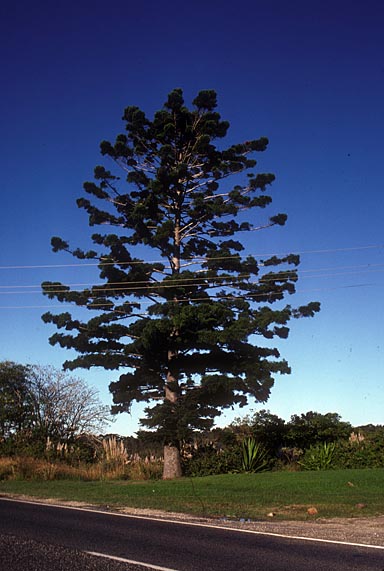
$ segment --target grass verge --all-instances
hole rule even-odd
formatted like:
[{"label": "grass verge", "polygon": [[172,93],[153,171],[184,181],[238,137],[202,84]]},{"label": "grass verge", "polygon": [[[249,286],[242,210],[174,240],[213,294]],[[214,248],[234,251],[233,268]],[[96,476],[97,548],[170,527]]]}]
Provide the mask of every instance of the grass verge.
[{"label": "grass verge", "polygon": [[126,507],[161,510],[193,514],[197,516],[261,519],[265,519],[268,513],[273,512],[277,519],[309,519],[307,508],[314,506],[318,512],[317,517],[340,517],[375,516],[384,514],[384,469],[366,469],[364,470],[344,470],[309,472],[269,472],[257,474],[232,474],[189,479],[185,478],[173,481],[95,481],[91,482],[58,480],[59,481],[33,481],[9,480],[0,482],[0,493],[20,494],[40,498],[48,498],[117,508]]}]

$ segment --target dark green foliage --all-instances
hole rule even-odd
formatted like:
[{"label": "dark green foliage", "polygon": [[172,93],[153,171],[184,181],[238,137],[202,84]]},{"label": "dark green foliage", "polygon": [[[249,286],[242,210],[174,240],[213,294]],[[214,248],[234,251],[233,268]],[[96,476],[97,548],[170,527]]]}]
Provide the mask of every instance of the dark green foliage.
[{"label": "dark green foliage", "polygon": [[253,417],[252,430],[252,434],[257,441],[263,443],[266,448],[272,453],[276,454],[276,453],[285,441],[285,439],[287,428],[285,421],[276,415],[270,413],[269,411],[262,410],[255,413]]},{"label": "dark green foliage", "polygon": [[235,445],[219,448],[212,443],[208,443],[198,447],[189,457],[184,459],[183,464],[184,472],[186,476],[203,476],[223,474],[242,471],[242,466],[241,449],[239,445]]},{"label": "dark green foliage", "polygon": [[333,464],[335,468],[342,468],[346,469],[359,468],[384,468],[384,426],[378,426],[374,427],[372,426],[357,429],[357,433],[353,433],[349,439],[338,442],[335,451]]},{"label": "dark green foliage", "polygon": [[5,442],[8,439],[13,439],[16,434],[28,430],[32,424],[33,420],[33,403],[30,390],[31,385],[30,376],[30,368],[10,361],[0,362],[0,444]]},{"label": "dark green foliage", "polygon": [[[70,250],[68,242],[59,238],[52,239],[53,251],[69,251],[77,259],[96,258],[99,262],[100,283],[79,292],[54,282],[45,282],[42,289],[47,297],[94,311],[95,317],[89,319],[79,310],[78,315],[45,313],[43,320],[62,330],[50,337],[50,342],[77,351],[78,357],[66,362],[65,369],[99,366],[120,371],[119,379],[109,385],[114,399],[113,413],[129,411],[133,400],[148,403],[144,425],[158,431],[165,443],[175,446],[194,429],[209,429],[222,408],[247,404],[249,398],[264,402],[268,399],[276,374],[290,373],[290,367],[277,350],[262,341],[287,337],[289,320],[315,314],[320,306],[314,302],[296,309],[283,302],[285,296],[295,293],[299,260],[294,254],[257,261],[253,255],[243,255],[244,247],[237,237],[239,232],[245,233],[286,223],[286,214],[276,214],[264,219],[257,212],[271,204],[272,199],[266,190],[276,177],[270,173],[254,173],[255,154],[266,150],[269,141],[264,137],[226,147],[215,143],[226,135],[229,125],[216,110],[216,93],[211,90],[199,92],[190,110],[185,105],[181,88],[170,93],[162,109],[151,120],[136,106],[127,107],[124,112],[125,132],[117,136],[116,142],[101,142],[101,154],[118,166],[121,178],[103,166],[97,166],[94,172],[95,182],[84,183],[85,196],[77,201],[78,206],[87,212],[90,226],[108,227],[108,233],[93,233],[92,239],[98,251]],[[251,337],[256,335],[261,340],[257,345]]]},{"label": "dark green foliage", "polygon": [[277,470],[296,471],[300,469],[299,462],[300,458],[302,458],[304,452],[301,448],[281,446],[277,453],[277,459],[274,466],[274,469]]},{"label": "dark green foliage", "polygon": [[34,432],[27,430],[22,430],[14,434],[10,435],[6,438],[0,441],[0,457],[12,457],[17,455],[24,456],[29,456],[39,458],[43,457],[45,454],[45,443],[42,438]]},{"label": "dark green foliage", "polygon": [[205,433],[196,434],[192,444],[184,443],[182,448],[184,463],[185,475],[202,476],[217,474],[224,474],[232,472],[240,473],[245,471],[250,472],[259,472],[272,468],[272,460],[268,452],[262,444],[258,443],[252,438],[241,438],[228,429],[221,429],[217,428]]},{"label": "dark green foliage", "polygon": [[342,439],[347,439],[352,431],[352,427],[350,423],[342,421],[340,416],[336,413],[329,413],[323,414],[311,411],[304,414],[292,416],[290,421],[287,425],[287,430],[285,438],[285,442],[287,446],[293,446],[305,450],[314,445],[333,442]]},{"label": "dark green foliage", "polygon": [[[266,410],[262,410],[251,415],[237,419],[232,423],[231,428],[235,434],[242,436],[251,436],[259,443],[265,446],[271,455],[277,459],[276,468],[294,469],[299,467],[298,461],[304,462],[309,465],[312,461],[307,459],[313,457],[318,459],[311,464],[318,465],[323,454],[323,448],[334,442],[342,442],[349,438],[353,428],[350,423],[342,421],[340,416],[336,413],[329,413],[323,414],[311,411],[300,415],[293,415],[288,423]],[[308,452],[307,457],[302,456]]]},{"label": "dark green foliage", "polygon": [[237,419],[232,423],[231,428],[237,433],[247,436],[251,436],[258,442],[262,444],[271,454],[275,456],[284,444],[287,431],[287,426],[284,420],[264,409],[251,415]]},{"label": "dark green foliage", "polygon": [[299,463],[305,469],[327,469],[331,468],[338,469],[384,468],[384,428],[380,426],[370,426],[366,432],[358,430],[358,432],[352,432],[348,438],[340,439],[334,443],[325,443],[312,446],[306,451]]}]

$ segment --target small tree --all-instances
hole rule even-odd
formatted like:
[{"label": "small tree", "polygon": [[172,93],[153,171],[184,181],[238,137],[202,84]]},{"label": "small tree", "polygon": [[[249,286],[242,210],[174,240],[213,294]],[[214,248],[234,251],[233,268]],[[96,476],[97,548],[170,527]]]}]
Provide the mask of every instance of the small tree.
[{"label": "small tree", "polygon": [[[125,132],[117,136],[115,143],[101,142],[101,153],[117,165],[126,178],[125,182],[102,165],[94,169],[95,182],[86,182],[83,187],[89,198],[80,198],[76,204],[88,213],[90,226],[113,227],[113,233],[93,233],[92,239],[98,250],[71,249],[68,242],[58,237],[52,239],[53,251],[65,250],[81,260],[98,259],[101,283],[79,291],[57,282],[45,282],[42,289],[48,297],[92,310],[96,316],[85,320],[68,312],[57,315],[45,313],[44,322],[55,324],[62,332],[52,335],[50,342],[78,352],[78,357],[64,364],[67,369],[98,366],[122,370],[119,379],[111,384],[115,413],[129,411],[133,401],[149,402],[142,424],[158,431],[164,442],[164,479],[181,475],[179,444],[194,429],[208,429],[224,407],[247,404],[249,397],[263,402],[268,399],[275,374],[291,372],[288,364],[270,344],[272,337],[286,338],[291,317],[311,316],[320,309],[318,302],[295,308],[281,302],[287,294],[294,294],[299,260],[297,255],[273,256],[258,262],[253,254],[243,255],[244,248],[237,235],[286,224],[286,214],[276,214],[261,222],[256,211],[268,207],[272,199],[265,191],[275,178],[272,173],[253,173],[256,162],[253,156],[266,150],[269,141],[264,137],[224,147],[215,143],[226,135],[229,125],[216,111],[217,99],[215,91],[201,91],[194,100],[192,109],[186,108],[181,88],[170,93],[162,109],[151,120],[137,107],[129,107],[124,111]],[[256,343],[257,339],[267,339],[268,343]],[[252,210],[254,214],[248,220],[246,214]]]},{"label": "small tree", "polygon": [[71,376],[66,373],[49,366],[34,366],[30,368],[31,398],[33,405],[34,433],[45,441],[49,438],[54,443],[72,441],[75,437],[85,433],[97,433],[102,431],[111,419],[108,406],[101,403],[97,390],[90,386],[82,379]]},{"label": "small tree", "polygon": [[7,450],[15,451],[33,447],[37,450],[43,451],[48,438],[53,444],[60,442],[66,443],[83,433],[99,433],[111,419],[108,406],[101,403],[97,390],[88,386],[84,380],[69,375],[52,367],[26,366],[7,361],[0,363],[0,442],[5,443]]},{"label": "small tree", "polygon": [[262,444],[267,448],[269,452],[275,454],[284,443],[287,430],[285,421],[276,415],[267,410],[261,410],[256,412],[252,415],[248,415],[242,418],[235,419],[231,426],[231,427],[234,432],[248,436],[252,436],[257,442]]},{"label": "small tree", "polygon": [[310,411],[300,415],[292,415],[290,420],[287,424],[286,443],[304,450],[316,445],[326,443],[331,443],[340,439],[347,439],[352,431],[351,423],[342,421],[340,415],[336,413],[329,413],[323,414],[316,412]]},{"label": "small tree", "polygon": [[33,423],[33,403],[31,399],[29,374],[31,368],[9,361],[0,362],[0,442],[17,434],[31,427]]}]

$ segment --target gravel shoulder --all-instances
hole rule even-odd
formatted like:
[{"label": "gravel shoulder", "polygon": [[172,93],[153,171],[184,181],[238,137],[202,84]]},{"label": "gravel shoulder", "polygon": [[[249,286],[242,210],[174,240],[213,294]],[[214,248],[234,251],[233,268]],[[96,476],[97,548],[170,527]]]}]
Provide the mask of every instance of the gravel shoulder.
[{"label": "gravel shoulder", "polygon": [[277,534],[289,537],[302,537],[320,540],[337,541],[351,543],[384,547],[384,516],[347,518],[311,518],[305,521],[289,520],[280,521],[272,520],[245,521],[222,518],[206,518],[177,513],[156,510],[128,508],[113,508],[109,506],[99,506],[78,502],[66,502],[53,499],[40,499],[10,494],[2,494],[2,496],[21,500],[80,508],[104,511],[112,513],[122,513],[135,516],[148,517],[170,521],[208,525],[236,529],[249,530],[269,534]]}]

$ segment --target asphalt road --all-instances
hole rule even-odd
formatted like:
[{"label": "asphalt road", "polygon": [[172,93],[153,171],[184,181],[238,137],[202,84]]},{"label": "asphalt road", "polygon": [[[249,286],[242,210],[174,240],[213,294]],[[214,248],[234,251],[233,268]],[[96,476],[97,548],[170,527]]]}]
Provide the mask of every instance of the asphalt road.
[{"label": "asphalt road", "polygon": [[97,557],[75,550],[32,540],[26,539],[21,539],[17,536],[0,534],[0,569],[3,571],[147,571],[147,567],[138,566]]},{"label": "asphalt road", "polygon": [[84,552],[92,552],[144,563],[154,568],[159,567],[179,571],[363,571],[384,571],[384,550],[282,538],[271,536],[243,533],[235,531],[164,522],[160,520],[140,519],[128,516],[120,516],[89,511],[11,501],[0,499],[0,569],[10,571],[115,571],[142,570],[142,567],[113,560],[90,556]]}]

